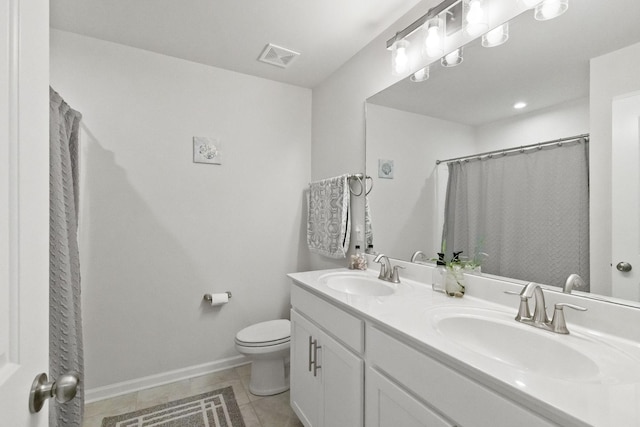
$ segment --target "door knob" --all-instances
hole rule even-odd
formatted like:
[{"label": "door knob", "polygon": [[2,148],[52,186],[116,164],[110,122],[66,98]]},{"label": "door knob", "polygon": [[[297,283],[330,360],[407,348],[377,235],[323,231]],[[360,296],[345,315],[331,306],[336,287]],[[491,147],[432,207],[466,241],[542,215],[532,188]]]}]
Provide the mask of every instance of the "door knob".
[{"label": "door knob", "polygon": [[622,272],[628,272],[632,270],[632,265],[626,262],[619,262],[616,267],[617,269],[618,270]]},{"label": "door knob", "polygon": [[36,413],[41,410],[46,400],[53,397],[60,403],[64,403],[73,399],[76,394],[78,385],[80,381],[77,373],[73,372],[61,376],[58,380],[49,382],[45,372],[36,376],[32,385],[29,396],[29,409],[31,413]]}]

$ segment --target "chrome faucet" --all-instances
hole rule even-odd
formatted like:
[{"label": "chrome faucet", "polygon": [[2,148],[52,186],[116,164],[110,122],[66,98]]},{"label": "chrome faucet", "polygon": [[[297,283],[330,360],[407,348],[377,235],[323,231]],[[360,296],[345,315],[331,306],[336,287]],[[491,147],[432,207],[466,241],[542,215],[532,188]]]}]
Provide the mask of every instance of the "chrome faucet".
[{"label": "chrome faucet", "polygon": [[571,293],[572,289],[579,289],[585,287],[585,283],[583,279],[577,274],[571,274],[566,280],[563,288],[563,292],[569,294]]},{"label": "chrome faucet", "polygon": [[414,252],[411,258],[410,262],[415,263],[418,258],[420,258],[424,259],[426,256],[423,251],[417,250],[419,251]]},{"label": "chrome faucet", "polygon": [[[520,296],[520,303],[518,313],[515,318],[518,322],[556,333],[563,334],[569,334],[566,324],[563,309],[566,307],[586,312],[586,308],[571,304],[565,303],[556,303],[552,320],[548,319],[544,295],[541,285],[530,281],[523,289],[520,293],[506,291],[510,294],[515,294]],[[534,296],[534,313],[532,317],[529,307],[528,300]]]},{"label": "chrome faucet", "polygon": [[398,269],[403,267],[397,265],[392,267],[390,262],[387,256],[383,254],[379,254],[374,258],[374,262],[381,264],[380,274],[379,274],[378,278],[382,280],[394,283],[400,283],[399,274]]},{"label": "chrome faucet", "polygon": [[534,296],[534,313],[532,318],[528,319],[521,319],[521,322],[526,323],[534,323],[536,326],[549,323],[549,320],[547,315],[545,299],[543,291],[540,285],[530,281],[523,289],[520,294],[522,301],[523,297],[527,300]]}]

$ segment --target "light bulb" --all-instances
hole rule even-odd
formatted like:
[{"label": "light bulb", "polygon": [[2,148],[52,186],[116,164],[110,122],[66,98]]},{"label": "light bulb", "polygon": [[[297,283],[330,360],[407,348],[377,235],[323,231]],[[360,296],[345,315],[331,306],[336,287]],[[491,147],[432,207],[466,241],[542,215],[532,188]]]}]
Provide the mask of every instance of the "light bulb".
[{"label": "light bulb", "polygon": [[527,105],[527,103],[522,101],[518,102],[516,102],[513,106],[514,109],[522,109],[526,107]]},{"label": "light bulb", "polygon": [[441,65],[445,67],[452,67],[458,65],[463,62],[462,52],[462,48],[460,48],[444,56],[441,60]]},{"label": "light bulb", "polygon": [[547,20],[555,18],[563,14],[568,8],[568,0],[545,0],[536,6],[534,15],[536,20]]},{"label": "light bulb", "polygon": [[481,0],[469,0],[468,6],[468,10],[466,14],[466,30],[469,35],[474,36],[478,35],[485,31],[488,27],[487,17]]},{"label": "light bulb", "polygon": [[398,40],[393,44],[392,63],[392,69],[394,74],[400,75],[406,72],[408,66],[409,60],[407,50],[409,46],[409,42],[405,40]]},{"label": "light bulb", "polygon": [[482,40],[482,46],[487,47],[495,47],[504,44],[508,40],[509,36],[509,27],[507,22],[483,35]]},{"label": "light bulb", "polygon": [[397,73],[400,73],[405,70],[408,60],[408,58],[406,52],[406,48],[402,47],[398,49],[396,55],[396,61],[395,68]]},{"label": "light bulb", "polygon": [[425,40],[425,52],[428,57],[440,57],[443,52],[443,40],[441,34],[441,28],[440,23],[438,18],[429,22],[427,30],[427,34]]},{"label": "light bulb", "polygon": [[422,82],[426,81],[429,77],[429,68],[428,66],[419,70],[413,74],[409,79],[413,82]]},{"label": "light bulb", "polygon": [[482,5],[480,4],[480,0],[471,0],[469,3],[469,10],[467,14],[467,22],[471,24],[476,24],[482,21],[484,16],[484,13],[482,9]]}]

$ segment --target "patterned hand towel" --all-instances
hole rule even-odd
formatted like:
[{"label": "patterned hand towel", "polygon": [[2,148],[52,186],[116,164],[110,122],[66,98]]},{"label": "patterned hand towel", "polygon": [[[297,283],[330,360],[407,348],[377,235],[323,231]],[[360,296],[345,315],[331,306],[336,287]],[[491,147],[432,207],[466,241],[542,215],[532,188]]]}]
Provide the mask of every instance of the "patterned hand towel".
[{"label": "patterned hand towel", "polygon": [[345,258],[349,247],[350,233],[350,195],[347,174],[341,176],[309,183],[308,204],[307,241],[310,251],[332,258]]},{"label": "patterned hand towel", "polygon": [[370,204],[367,196],[365,196],[365,247],[367,248],[373,245],[373,236],[372,221]]}]

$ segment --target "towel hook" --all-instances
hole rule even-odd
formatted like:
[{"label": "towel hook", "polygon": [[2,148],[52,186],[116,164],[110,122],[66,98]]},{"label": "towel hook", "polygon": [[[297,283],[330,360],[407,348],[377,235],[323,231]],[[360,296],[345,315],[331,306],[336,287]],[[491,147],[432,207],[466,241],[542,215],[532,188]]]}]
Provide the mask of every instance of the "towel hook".
[{"label": "towel hook", "polygon": [[370,180],[370,186],[368,191],[366,191],[365,195],[369,195],[373,188],[373,179],[372,177],[367,175],[365,178],[365,189],[366,187],[366,180]]},{"label": "towel hook", "polygon": [[[353,191],[350,185],[351,181],[349,181],[349,189],[351,194],[355,196],[361,196],[364,191],[366,196],[372,191],[373,187],[373,181],[372,177],[367,175],[361,174],[354,174],[349,176],[349,178],[355,178],[358,182],[361,190],[357,193]],[[369,188],[367,191],[367,180],[371,180]]]}]

